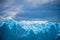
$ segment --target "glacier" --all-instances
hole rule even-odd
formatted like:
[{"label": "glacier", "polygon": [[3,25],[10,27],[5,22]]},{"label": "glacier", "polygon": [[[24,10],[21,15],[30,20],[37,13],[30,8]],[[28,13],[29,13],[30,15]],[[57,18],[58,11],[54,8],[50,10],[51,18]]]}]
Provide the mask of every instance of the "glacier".
[{"label": "glacier", "polygon": [[59,22],[55,22],[43,21],[23,21],[17,22],[12,19],[3,19],[5,20],[1,20],[0,23],[0,40],[60,40],[60,23]]}]

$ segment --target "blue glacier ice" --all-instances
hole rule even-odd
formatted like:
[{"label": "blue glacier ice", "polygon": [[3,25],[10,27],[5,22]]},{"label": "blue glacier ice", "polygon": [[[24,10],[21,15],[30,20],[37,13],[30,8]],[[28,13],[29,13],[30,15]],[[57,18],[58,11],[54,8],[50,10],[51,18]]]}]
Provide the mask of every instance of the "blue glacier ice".
[{"label": "blue glacier ice", "polygon": [[23,23],[22,24],[20,20],[20,23],[18,23],[15,21],[11,19],[3,19],[5,20],[1,20],[0,23],[0,40],[60,40],[60,23],[58,22],[48,22],[44,24],[45,23],[31,23],[29,24]]}]

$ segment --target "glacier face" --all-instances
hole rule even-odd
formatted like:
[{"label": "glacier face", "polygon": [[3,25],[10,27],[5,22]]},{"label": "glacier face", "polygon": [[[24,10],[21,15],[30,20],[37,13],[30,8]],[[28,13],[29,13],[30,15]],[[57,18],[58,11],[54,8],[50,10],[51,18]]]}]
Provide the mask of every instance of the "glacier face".
[{"label": "glacier face", "polygon": [[6,20],[1,20],[0,23],[0,36],[1,40],[60,40],[59,37],[60,39],[60,23],[56,22],[52,22],[44,21],[21,21],[18,23],[11,19],[4,19]]}]

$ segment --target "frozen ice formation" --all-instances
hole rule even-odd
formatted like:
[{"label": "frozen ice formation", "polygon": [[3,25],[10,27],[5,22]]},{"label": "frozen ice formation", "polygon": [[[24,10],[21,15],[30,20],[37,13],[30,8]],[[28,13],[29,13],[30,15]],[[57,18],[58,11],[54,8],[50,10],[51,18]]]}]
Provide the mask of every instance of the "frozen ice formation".
[{"label": "frozen ice formation", "polygon": [[[3,19],[5,20],[1,20],[0,23],[0,34],[1,36],[0,37],[3,37],[1,39],[5,40],[3,39],[9,40],[21,40],[19,39],[24,40],[59,40],[60,34],[60,23],[56,22],[52,22],[44,21],[20,21],[19,23],[11,19]],[[2,31],[3,31],[3,32],[2,33]],[[5,36],[6,36],[6,37],[5,38]],[[13,38],[14,39],[12,39],[12,38]]]}]

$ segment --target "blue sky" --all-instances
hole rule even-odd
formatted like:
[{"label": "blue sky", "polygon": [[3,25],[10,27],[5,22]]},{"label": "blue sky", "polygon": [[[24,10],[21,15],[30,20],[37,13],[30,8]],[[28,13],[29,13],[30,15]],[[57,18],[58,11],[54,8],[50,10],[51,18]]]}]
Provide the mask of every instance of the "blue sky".
[{"label": "blue sky", "polygon": [[59,4],[60,0],[0,0],[0,17],[6,18],[4,17],[9,17],[9,16],[15,19],[16,20],[42,20],[55,21],[60,21],[60,2]]}]

